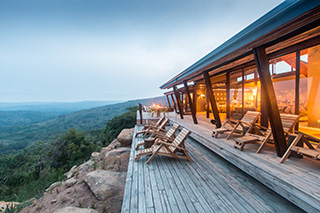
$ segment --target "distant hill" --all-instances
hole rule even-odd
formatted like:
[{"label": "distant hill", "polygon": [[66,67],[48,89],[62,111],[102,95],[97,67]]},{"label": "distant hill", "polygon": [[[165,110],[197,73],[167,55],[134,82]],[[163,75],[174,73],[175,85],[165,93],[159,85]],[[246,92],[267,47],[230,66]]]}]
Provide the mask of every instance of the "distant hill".
[{"label": "distant hill", "polygon": [[61,114],[62,113],[54,112],[47,112],[27,111],[0,111],[0,129],[1,131],[3,127],[21,127],[40,122],[54,118]]},{"label": "distant hill", "polygon": [[48,112],[61,113],[59,114],[74,112],[79,110],[86,109],[113,104],[121,102],[122,101],[82,101],[80,102],[30,102],[12,103],[4,102],[0,102],[0,111],[29,111],[44,112]]},{"label": "distant hill", "polygon": [[45,141],[63,132],[70,128],[75,128],[82,131],[87,131],[104,128],[106,122],[114,117],[123,113],[127,107],[137,106],[140,103],[144,105],[151,105],[154,103],[165,105],[166,104],[166,100],[164,96],[160,97],[145,99],[133,100],[121,103],[113,104],[74,112],[57,116],[57,117],[44,121],[26,126],[5,127],[1,127],[0,136],[0,149],[0,153],[9,153],[16,150],[20,150],[26,147],[41,141]]}]

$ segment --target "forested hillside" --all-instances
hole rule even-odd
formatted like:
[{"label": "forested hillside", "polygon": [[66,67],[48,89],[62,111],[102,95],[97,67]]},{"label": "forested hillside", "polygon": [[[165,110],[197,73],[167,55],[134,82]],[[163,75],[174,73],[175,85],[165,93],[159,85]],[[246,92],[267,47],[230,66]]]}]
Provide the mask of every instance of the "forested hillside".
[{"label": "forested hillside", "polygon": [[150,105],[154,103],[166,104],[166,100],[163,96],[154,98],[135,100],[89,109],[79,111],[67,114],[60,115],[54,118],[44,121],[26,126],[1,127],[0,136],[0,153],[9,153],[20,150],[37,143],[40,141],[45,141],[54,137],[71,128],[83,131],[88,131],[98,129],[102,129],[107,121],[125,112],[125,109],[129,107],[136,106],[140,103],[144,105]]}]

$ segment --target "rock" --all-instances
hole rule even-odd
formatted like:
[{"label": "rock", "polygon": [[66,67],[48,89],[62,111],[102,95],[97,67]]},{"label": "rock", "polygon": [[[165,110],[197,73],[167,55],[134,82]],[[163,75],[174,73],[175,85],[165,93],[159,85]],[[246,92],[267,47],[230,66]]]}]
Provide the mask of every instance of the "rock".
[{"label": "rock", "polygon": [[96,159],[98,158],[100,153],[98,152],[94,152],[91,154],[91,158]]},{"label": "rock", "polygon": [[75,165],[65,174],[67,177],[67,179],[71,178],[73,176],[77,169],[77,166]]},{"label": "rock", "polygon": [[64,184],[66,187],[70,187],[74,185],[77,181],[75,178],[72,178],[68,179],[67,182],[66,180]]},{"label": "rock", "polygon": [[61,185],[61,183],[63,182],[60,181],[56,182],[50,185],[49,188],[48,187],[45,191],[47,192],[50,191],[55,188]]},{"label": "rock", "polygon": [[102,160],[106,157],[105,156],[108,152],[121,146],[120,142],[116,139],[114,140],[106,147],[102,148],[99,155],[99,159]]},{"label": "rock", "polygon": [[96,197],[97,199],[101,200],[105,200],[109,198],[114,196],[118,196],[118,194],[123,194],[124,186],[125,185],[126,173],[124,172],[115,172],[102,170],[99,170],[88,173],[86,176],[85,182],[87,183],[90,189]]},{"label": "rock", "polygon": [[0,212],[7,212],[5,211],[7,207],[7,205],[10,209],[12,207],[21,204],[18,202],[10,202],[0,201]]},{"label": "rock", "polygon": [[57,199],[53,199],[53,201],[52,199],[50,203],[53,204],[57,202]]},{"label": "rock", "polygon": [[78,168],[79,175],[80,175],[87,172],[91,170],[93,170],[94,161],[92,160],[90,160],[80,165]]},{"label": "rock", "polygon": [[64,208],[56,210],[56,211],[53,212],[55,213],[98,213],[97,211],[92,209],[86,208],[69,207],[68,207],[64,207]]},{"label": "rock", "polygon": [[130,146],[132,142],[132,139],[133,129],[123,129],[118,136],[117,139],[120,143],[122,147]]},{"label": "rock", "polygon": [[120,147],[122,148],[112,150],[106,154],[105,158],[104,159],[105,169],[110,171],[125,172],[127,171],[130,154],[131,149],[126,147]]}]

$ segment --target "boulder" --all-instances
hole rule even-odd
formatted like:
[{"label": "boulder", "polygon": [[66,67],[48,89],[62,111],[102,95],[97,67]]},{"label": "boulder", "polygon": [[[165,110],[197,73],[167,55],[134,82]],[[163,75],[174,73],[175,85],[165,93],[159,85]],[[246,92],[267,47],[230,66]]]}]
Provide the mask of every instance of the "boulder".
[{"label": "boulder", "polygon": [[53,212],[56,213],[98,213],[97,211],[92,209],[86,208],[69,207],[68,207],[64,207],[64,208],[59,209]]},{"label": "boulder", "polygon": [[61,185],[61,183],[63,182],[60,181],[56,182],[50,185],[49,188],[48,187],[45,191],[47,192],[50,191],[55,188]]},{"label": "boulder", "polygon": [[93,152],[91,155],[92,158],[95,159],[99,156],[100,153],[98,152]]},{"label": "boulder", "polygon": [[111,171],[124,172],[126,172],[128,167],[129,160],[130,154],[131,149],[127,147],[123,147],[109,151],[106,155],[104,159],[104,169]]},{"label": "boulder", "polygon": [[120,142],[116,139],[114,140],[106,147],[102,148],[99,155],[99,159],[102,160],[106,157],[105,156],[108,152],[121,146]]},{"label": "boulder", "polygon": [[92,172],[93,168],[94,162],[93,160],[90,160],[80,165],[78,168],[79,175],[83,175],[81,174],[86,173],[91,170]]},{"label": "boulder", "polygon": [[67,188],[72,186],[78,181],[74,178],[69,178],[71,179],[66,180],[64,184]]},{"label": "boulder", "polygon": [[106,200],[112,197],[116,197],[123,194],[124,187],[125,185],[126,173],[124,172],[116,172],[101,170],[97,170],[92,172],[91,172],[86,175],[85,181],[89,187],[92,192],[98,200]]},{"label": "boulder", "polygon": [[127,147],[131,145],[132,141],[133,129],[123,129],[118,136],[117,139],[120,143],[122,147]]},{"label": "boulder", "polygon": [[73,176],[77,169],[77,166],[75,165],[65,174],[68,180],[70,178]]}]

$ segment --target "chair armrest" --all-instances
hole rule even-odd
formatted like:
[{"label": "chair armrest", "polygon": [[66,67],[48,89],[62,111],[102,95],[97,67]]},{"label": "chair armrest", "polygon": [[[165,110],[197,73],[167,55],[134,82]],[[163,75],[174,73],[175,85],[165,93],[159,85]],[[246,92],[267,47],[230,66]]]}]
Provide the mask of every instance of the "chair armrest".
[{"label": "chair armrest", "polygon": [[188,150],[179,146],[178,146],[168,143],[162,141],[158,142],[163,145],[174,147],[178,149],[188,151]]}]

